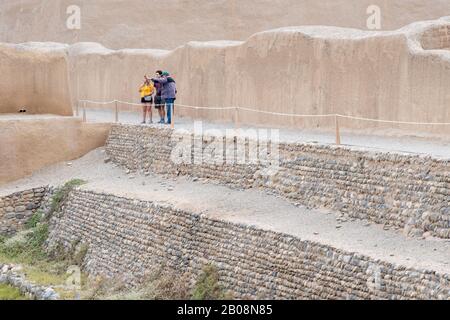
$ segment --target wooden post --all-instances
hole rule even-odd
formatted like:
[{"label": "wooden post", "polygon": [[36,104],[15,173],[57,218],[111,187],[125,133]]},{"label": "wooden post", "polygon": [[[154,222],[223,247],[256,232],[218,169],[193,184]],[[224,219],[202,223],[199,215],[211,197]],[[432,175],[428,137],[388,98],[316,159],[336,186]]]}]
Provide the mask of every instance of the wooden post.
[{"label": "wooden post", "polygon": [[76,104],[76,117],[79,117],[79,107],[80,101],[78,100]]},{"label": "wooden post", "polygon": [[175,125],[174,124],[175,120],[173,119],[175,119],[174,110],[174,103],[172,103],[171,106],[171,129],[174,129]]},{"label": "wooden post", "polygon": [[237,107],[236,106],[234,114],[234,118],[235,130],[238,130],[239,128],[239,108]]},{"label": "wooden post", "polygon": [[341,141],[340,132],[339,124],[338,115],[335,115],[335,122],[336,138],[336,145],[341,145]]},{"label": "wooden post", "polygon": [[115,122],[118,123],[119,121],[119,113],[118,106],[118,102],[119,101],[115,100]]},{"label": "wooden post", "polygon": [[86,122],[87,122],[86,108],[86,104],[88,103],[84,102],[83,111],[83,120],[81,121]]}]

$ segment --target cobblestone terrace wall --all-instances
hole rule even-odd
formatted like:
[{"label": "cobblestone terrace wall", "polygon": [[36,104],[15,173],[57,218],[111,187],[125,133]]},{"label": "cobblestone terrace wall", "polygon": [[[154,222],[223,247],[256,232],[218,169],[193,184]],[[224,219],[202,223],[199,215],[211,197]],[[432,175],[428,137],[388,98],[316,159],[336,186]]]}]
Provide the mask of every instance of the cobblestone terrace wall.
[{"label": "cobblestone terrace wall", "polygon": [[[421,236],[425,233],[442,238],[450,238],[450,161],[418,156],[357,151],[351,150],[341,147],[304,144],[279,144],[279,169],[272,175],[267,174],[265,165],[257,164],[236,164],[224,163],[224,153],[208,136],[199,142],[174,135],[170,129],[161,129],[139,126],[117,125],[112,128],[107,143],[107,153],[114,162],[133,171],[152,172],[176,175],[187,175],[211,179],[239,188],[262,188],[272,191],[300,204],[315,208],[321,207],[336,210],[353,218],[366,219],[376,223],[403,229],[411,236]],[[216,159],[216,163],[211,163],[194,156],[199,149],[205,150],[205,156]],[[234,147],[233,140],[228,140],[227,147]],[[190,161],[178,163],[181,159],[186,157]],[[227,142],[225,138],[219,144]]]},{"label": "cobblestone terrace wall", "polygon": [[6,196],[0,198],[0,235],[12,235],[21,229],[27,221],[28,221],[41,205],[42,201],[45,197],[48,191],[48,187],[43,187],[22,191]]},{"label": "cobblestone terrace wall", "polygon": [[111,277],[127,277],[132,285],[138,283],[146,271],[161,264],[178,271],[191,273],[194,279],[206,264],[212,263],[218,267],[221,284],[232,293],[235,298],[252,297],[282,299],[450,299],[450,276],[424,270],[415,270],[362,256],[282,234],[204,217],[153,203],[135,200],[84,190],[73,190],[69,196],[61,216],[54,216],[50,222],[49,248],[83,243],[89,246],[84,262],[85,268],[90,274]]}]

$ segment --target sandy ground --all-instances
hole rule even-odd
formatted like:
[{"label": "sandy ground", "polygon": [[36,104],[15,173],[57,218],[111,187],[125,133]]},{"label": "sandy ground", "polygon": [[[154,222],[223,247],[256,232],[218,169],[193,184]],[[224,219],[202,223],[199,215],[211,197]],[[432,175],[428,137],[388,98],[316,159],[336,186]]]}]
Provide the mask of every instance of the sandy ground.
[{"label": "sandy ground", "polygon": [[48,184],[57,185],[73,178],[81,178],[89,182],[81,188],[116,194],[120,196],[153,201],[162,204],[169,204],[181,209],[229,221],[253,225],[259,228],[277,231],[293,235],[305,240],[315,241],[348,251],[355,252],[386,261],[420,269],[429,269],[450,274],[450,241],[431,239],[408,239],[401,232],[393,230],[383,230],[382,226],[370,224],[364,221],[350,221],[340,222],[337,215],[330,212],[297,207],[282,199],[258,190],[239,191],[205,181],[197,181],[184,177],[175,179],[157,175],[144,176],[128,175],[112,163],[104,164],[104,150],[98,149],[71,163],[63,163],[40,170],[30,177],[0,187],[0,195],[8,194],[15,191]]},{"label": "sandy ground", "polygon": [[[341,141],[343,145],[351,147],[357,150],[364,150],[397,152],[402,153],[428,155],[438,158],[450,159],[450,137],[440,136],[402,136],[403,132],[392,130],[375,131],[372,133],[364,133],[346,132],[342,129],[341,136]],[[314,142],[322,144],[335,144],[335,133],[316,130],[294,129],[288,129],[278,128],[281,142]],[[91,109],[87,111],[87,118],[89,122],[114,122],[114,114],[111,110]],[[140,124],[141,120],[140,106],[136,112],[124,111],[120,111],[120,122],[127,124]],[[230,123],[221,123],[202,121],[202,126],[204,131],[214,129],[224,131],[229,128],[234,128],[234,125]],[[177,129],[193,130],[194,126],[194,120],[189,118],[177,118],[175,122]],[[155,111],[153,117],[154,121],[159,120]],[[251,127],[242,126],[242,129],[248,129]],[[265,129],[273,129],[267,128],[259,127]]]}]

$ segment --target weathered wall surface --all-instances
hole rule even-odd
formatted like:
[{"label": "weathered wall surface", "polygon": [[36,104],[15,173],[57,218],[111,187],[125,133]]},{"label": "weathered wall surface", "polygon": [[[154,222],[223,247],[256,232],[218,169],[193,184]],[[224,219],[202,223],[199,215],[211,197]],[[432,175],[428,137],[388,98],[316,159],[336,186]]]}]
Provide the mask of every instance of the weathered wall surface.
[{"label": "weathered wall surface", "polygon": [[[367,29],[367,8],[373,4],[381,8],[381,30],[393,30],[413,22],[431,19],[450,14],[450,3],[446,0],[279,0],[252,0],[248,1],[228,0],[173,0],[169,1],[143,0],[25,0],[18,1],[0,0],[0,41],[16,43],[30,41],[52,41],[70,43],[85,41],[102,43],[111,48],[161,48],[172,49],[189,41],[230,40],[243,40],[254,33],[274,28],[301,25],[323,25]],[[69,30],[66,26],[68,15],[66,11],[69,5],[78,5],[81,9],[81,30]]]},{"label": "weathered wall surface", "polygon": [[6,196],[0,198],[0,235],[11,235],[22,229],[27,221],[29,220],[41,205],[44,198],[48,190],[47,186],[40,188],[36,188],[22,191]]},{"label": "weathered wall surface", "polygon": [[110,124],[92,124],[82,123],[80,119],[70,118],[49,117],[40,119],[0,120],[0,184],[24,177],[45,166],[63,161],[73,160],[82,156],[92,150],[104,145],[110,128]]},{"label": "weathered wall surface", "polygon": [[[70,104],[75,105],[79,99],[103,101],[117,100],[139,102],[138,88],[145,74],[152,75],[156,69],[170,70],[177,81],[179,95],[177,103],[205,107],[248,107],[259,111],[316,115],[339,114],[394,121],[436,123],[450,123],[450,50],[446,50],[450,43],[450,17],[434,21],[416,23],[393,32],[369,32],[331,27],[296,27],[267,31],[255,35],[244,42],[217,41],[213,42],[191,42],[172,51],[127,49],[115,51],[94,43],[78,43],[73,46],[57,44],[23,44],[13,49],[4,44],[5,52],[29,56],[32,73],[26,73],[20,65],[2,63],[6,75],[0,83],[0,89],[5,97],[1,105],[2,112],[15,112],[11,106],[30,104],[33,113],[71,113]],[[239,122],[247,124],[274,125],[300,127],[325,128],[334,127],[333,117],[305,118],[285,117],[247,111],[239,111]],[[341,119],[340,124],[343,128],[356,129],[376,128],[387,129],[402,129],[419,134],[424,132],[445,135],[450,134],[450,125],[425,125],[387,124],[350,119]],[[199,110],[177,107],[177,114],[210,120],[231,121],[235,115],[234,110]],[[54,55],[58,56],[58,61],[41,64],[39,58],[48,59]],[[33,88],[30,94],[24,93],[23,85]],[[120,110],[138,109],[120,104]],[[103,107],[90,104],[86,107]]]},{"label": "weathered wall surface", "polygon": [[425,270],[418,270],[373,259],[363,255],[346,252],[332,247],[282,234],[204,217],[152,203],[81,190],[72,191],[62,213],[51,220],[49,243],[50,249],[60,244],[69,247],[80,241],[89,247],[84,263],[87,273],[109,277],[126,278],[133,284],[137,284],[152,267],[163,265],[181,272],[190,272],[194,277],[198,276],[205,265],[211,262],[218,267],[221,284],[237,298],[300,299],[448,299],[450,295],[450,279],[448,275]]},{"label": "weathered wall surface", "polygon": [[[115,51],[94,43],[79,43],[74,45],[44,44],[1,45],[0,53],[8,57],[0,62],[0,68],[4,75],[0,81],[0,93],[4,99],[0,103],[0,112],[15,112],[25,105],[31,113],[72,114],[71,105],[75,105],[79,99],[110,101],[115,99],[134,102],[139,102],[138,89],[144,74],[151,74],[158,69],[169,69],[177,81],[179,93],[177,103],[205,107],[248,107],[259,111],[316,115],[339,114],[394,121],[437,123],[450,123],[450,50],[445,49],[450,45],[450,17],[434,21],[416,23],[394,32],[369,32],[331,27],[296,27],[267,31],[255,35],[244,42],[191,42],[172,51],[130,49]],[[297,118],[255,113],[248,111],[239,111],[239,122],[247,124],[274,125],[300,127],[334,127],[334,118]],[[341,127],[353,129],[379,128],[386,129],[403,129],[419,134],[424,132],[446,135],[450,132],[450,125],[396,125],[341,118]],[[177,114],[213,120],[230,121],[234,116],[234,110],[199,110],[177,107]],[[120,109],[131,109],[123,104]]]},{"label": "weathered wall surface", "polygon": [[[71,86],[75,103],[75,98],[105,101],[117,99],[138,102],[138,87],[145,73],[150,74],[160,68],[172,71],[178,85],[178,103],[206,107],[248,107],[262,111],[303,114],[340,114],[387,120],[414,122],[450,122],[450,50],[424,50],[443,49],[449,41],[450,22],[447,18],[431,22],[417,23],[394,32],[365,32],[357,30],[326,27],[297,27],[268,31],[254,35],[245,42],[192,42],[173,51],[147,50],[108,50],[97,44],[78,44],[68,48],[71,68]],[[301,118],[284,117],[241,111],[238,119],[243,123],[305,127],[334,127],[334,118]],[[393,125],[346,119],[340,122],[343,127],[362,129],[370,127],[407,129],[414,132],[450,133],[450,125],[427,126],[421,125]],[[198,110],[177,108],[178,114],[216,120],[233,120],[234,110]]]},{"label": "weathered wall surface", "polygon": [[52,114],[68,116],[72,115],[72,104],[69,83],[69,79],[67,57],[64,51],[50,45],[28,46],[0,44],[0,113],[16,113],[25,108],[29,114]]},{"label": "weathered wall surface", "polygon": [[[313,208],[322,207],[339,211],[350,217],[372,221],[376,223],[404,229],[406,234],[414,236],[421,236],[425,233],[442,238],[450,238],[450,161],[417,156],[359,151],[338,147],[303,144],[279,144],[278,170],[271,176],[263,172],[267,164],[254,163],[245,158],[243,164],[229,163],[230,159],[224,157],[223,144],[221,140],[219,144],[210,137],[197,137],[193,139],[175,135],[172,130],[120,125],[115,125],[112,129],[106,145],[106,151],[113,161],[131,170],[148,171],[178,175],[187,175],[211,179],[240,188],[263,188],[279,194],[293,201]],[[236,146],[234,142],[224,140],[225,146],[231,148],[233,155]]]}]

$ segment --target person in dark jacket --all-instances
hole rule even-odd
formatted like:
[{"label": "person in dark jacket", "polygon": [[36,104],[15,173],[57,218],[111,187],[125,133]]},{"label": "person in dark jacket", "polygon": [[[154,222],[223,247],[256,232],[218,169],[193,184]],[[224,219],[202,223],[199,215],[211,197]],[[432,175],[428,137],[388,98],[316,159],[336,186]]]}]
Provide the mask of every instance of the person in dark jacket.
[{"label": "person in dark jacket", "polygon": [[162,85],[161,96],[166,107],[167,120],[167,124],[172,124],[172,114],[174,110],[174,103],[176,99],[177,90],[176,87],[176,83],[174,79],[170,75],[168,72],[163,72],[161,77],[155,78],[151,80],[156,83],[160,83]]},{"label": "person in dark jacket", "polygon": [[[163,88],[162,84],[158,82],[154,82],[154,85],[156,92],[154,99],[155,107],[158,111],[160,118],[159,124],[164,124],[165,122],[165,109],[164,102],[162,96],[162,88]],[[157,78],[161,78],[163,73],[163,71],[159,70],[157,71],[156,72],[156,76]]]}]

